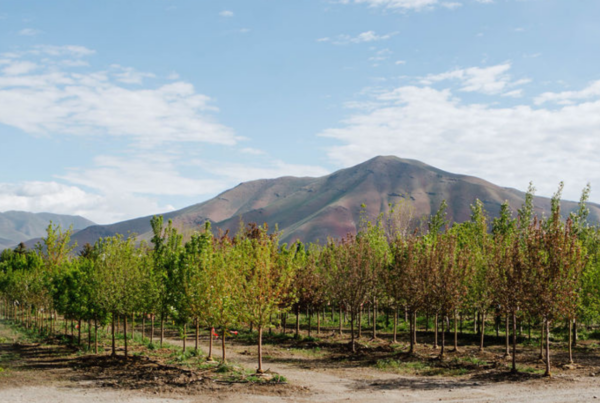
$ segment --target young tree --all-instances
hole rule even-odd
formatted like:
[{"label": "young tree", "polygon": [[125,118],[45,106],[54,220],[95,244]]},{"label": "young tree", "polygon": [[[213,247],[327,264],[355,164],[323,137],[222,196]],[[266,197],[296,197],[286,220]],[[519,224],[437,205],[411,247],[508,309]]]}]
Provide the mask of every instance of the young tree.
[{"label": "young tree", "polygon": [[239,268],[242,279],[240,286],[240,299],[243,309],[240,313],[243,318],[257,327],[258,333],[258,373],[264,373],[262,363],[262,340],[263,330],[271,325],[271,316],[289,310],[290,306],[284,305],[291,300],[290,296],[294,293],[292,283],[296,269],[293,262],[295,246],[290,249],[285,245],[279,248],[277,234],[269,235],[267,226],[260,227],[255,224],[249,224],[246,231],[237,235],[235,241],[235,246],[238,259]]}]

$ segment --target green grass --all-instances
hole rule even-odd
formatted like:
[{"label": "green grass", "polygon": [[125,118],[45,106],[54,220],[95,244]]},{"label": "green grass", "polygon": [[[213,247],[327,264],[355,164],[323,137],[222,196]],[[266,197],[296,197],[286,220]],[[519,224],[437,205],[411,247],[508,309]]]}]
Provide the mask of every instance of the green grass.
[{"label": "green grass", "polygon": [[405,362],[392,359],[383,359],[376,362],[375,367],[381,370],[393,372],[401,374],[409,374],[425,376],[459,376],[467,374],[468,370],[465,368],[449,368],[432,366],[424,362],[419,361]]}]

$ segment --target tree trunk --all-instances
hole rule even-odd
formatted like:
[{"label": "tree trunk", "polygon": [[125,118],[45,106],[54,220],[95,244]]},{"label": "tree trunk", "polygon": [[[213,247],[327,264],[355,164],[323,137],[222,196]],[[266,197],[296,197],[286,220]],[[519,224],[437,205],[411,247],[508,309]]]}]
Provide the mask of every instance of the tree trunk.
[{"label": "tree trunk", "polygon": [[318,311],[317,316],[317,335],[320,335],[321,331],[321,315]]},{"label": "tree trunk", "polygon": [[545,330],[545,326],[546,322],[544,321],[542,321],[542,326],[540,334],[540,353],[539,358],[542,359],[544,358],[544,342]]},{"label": "tree trunk", "polygon": [[222,352],[222,363],[224,364],[227,362],[226,353],[225,339],[226,335],[226,329],[224,328],[222,328],[221,342]]},{"label": "tree trunk", "polygon": [[457,313],[455,309],[454,314],[454,351],[457,352],[458,352],[458,322]]},{"label": "tree trunk", "polygon": [[214,328],[212,328],[210,329],[209,348],[209,352],[207,357],[207,361],[214,361],[213,359],[212,352],[213,342],[214,332]]},{"label": "tree trunk", "polygon": [[163,346],[164,332],[164,314],[161,314],[160,334],[160,348],[164,347]]},{"label": "tree trunk", "polygon": [[95,318],[94,321],[94,345],[95,343],[94,351],[97,356],[98,352],[98,331],[97,318]]},{"label": "tree trunk", "polygon": [[197,317],[195,320],[195,349],[196,353],[198,353],[199,343],[199,321]]},{"label": "tree trunk", "polygon": [[551,377],[551,372],[550,353],[550,346],[549,342],[550,332],[550,321],[546,320],[546,371],[544,375],[544,376],[549,377]]},{"label": "tree trunk", "polygon": [[88,351],[92,350],[91,349],[91,337],[92,339],[91,332],[91,321],[89,318],[87,322],[88,326]]},{"label": "tree trunk", "polygon": [[578,338],[578,334],[577,319],[573,319],[573,332],[572,330],[573,336],[572,335],[573,340],[572,345],[575,346],[577,345]]},{"label": "tree trunk", "polygon": [[397,335],[398,317],[398,309],[396,306],[394,310],[393,327],[393,338],[392,342],[395,343],[397,343]]},{"label": "tree trunk", "polygon": [[126,313],[123,317],[124,323],[124,353],[126,360],[128,356],[128,342],[127,337],[128,339],[127,332],[127,315]]},{"label": "tree trunk", "polygon": [[350,325],[351,323],[351,349],[353,353],[356,353],[355,341],[354,324],[354,315],[351,314]]},{"label": "tree trunk", "polygon": [[440,354],[439,358],[442,359],[444,358],[445,346],[445,318],[446,317],[442,316],[442,320],[441,339],[441,347]]},{"label": "tree trunk", "polygon": [[343,333],[342,326],[342,306],[340,303],[339,310],[339,331],[340,337]]},{"label": "tree trunk", "polygon": [[311,337],[312,331],[312,309],[308,308],[307,310],[308,320],[308,337]]},{"label": "tree trunk", "polygon": [[377,313],[378,315],[377,309],[377,305],[375,301],[373,303],[373,331],[372,337],[374,341],[377,337]]},{"label": "tree trunk", "polygon": [[414,340],[415,340],[414,335],[413,315],[412,311],[410,315],[409,328],[409,335],[410,343],[409,354],[413,354],[415,349]]},{"label": "tree trunk", "polygon": [[115,315],[112,315],[112,324],[111,328],[112,338],[112,356],[116,356],[116,351],[115,332]]},{"label": "tree trunk", "polygon": [[436,313],[434,319],[434,339],[433,348],[436,349],[438,348],[438,313]]},{"label": "tree trunk", "polygon": [[258,366],[257,373],[263,373],[262,358],[262,335],[263,331],[261,326],[259,326],[258,329]]},{"label": "tree trunk", "polygon": [[155,315],[153,314],[150,315],[151,324],[150,341],[151,344],[153,344],[154,332],[154,323]]},{"label": "tree trunk", "polygon": [[504,357],[508,357],[510,356],[509,347],[509,337],[510,339],[509,325],[510,321],[509,320],[509,316],[507,315],[505,319],[505,350]]},{"label": "tree trunk", "polygon": [[480,331],[481,329],[480,336],[480,344],[479,351],[483,351],[484,349],[484,345],[485,327],[485,323],[486,317],[485,312],[481,312],[480,317]]},{"label": "tree trunk", "polygon": [[572,352],[573,340],[573,320],[569,320],[569,328],[568,330],[569,334],[569,338],[568,343],[569,341],[569,362],[572,363],[573,363],[573,356]]},{"label": "tree trunk", "polygon": [[187,333],[187,324],[184,324],[183,327],[182,341],[183,343],[183,353],[187,352],[186,351],[186,347]]},{"label": "tree trunk", "polygon": [[142,342],[146,341],[145,340],[145,326],[146,314],[144,313],[142,313],[142,328],[141,333],[142,331]]},{"label": "tree trunk", "polygon": [[296,306],[296,315],[295,334],[295,338],[299,338],[300,326],[300,307],[298,303]]},{"label": "tree trunk", "polygon": [[516,355],[517,335],[517,320],[516,313],[514,312],[512,313],[513,327],[513,341],[512,368],[512,372],[515,373],[517,372],[516,361]]}]

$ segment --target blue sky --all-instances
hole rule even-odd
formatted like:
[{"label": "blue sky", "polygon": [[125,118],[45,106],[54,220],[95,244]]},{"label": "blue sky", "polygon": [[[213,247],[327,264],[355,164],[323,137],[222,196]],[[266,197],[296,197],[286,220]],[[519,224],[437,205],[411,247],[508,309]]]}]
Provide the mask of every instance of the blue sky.
[{"label": "blue sky", "polygon": [[0,211],[17,210],[80,214],[102,224],[179,208],[203,201],[243,181],[287,175],[320,176],[382,154],[416,159],[449,171],[478,176],[503,186],[525,189],[531,179],[542,195],[551,195],[561,179],[566,182],[564,197],[576,200],[587,181],[592,184],[592,200],[600,202],[595,186],[600,184],[600,23],[600,3],[596,0],[302,0],[203,1],[191,0],[86,1],[0,0],[0,138],[3,152],[0,161]]}]

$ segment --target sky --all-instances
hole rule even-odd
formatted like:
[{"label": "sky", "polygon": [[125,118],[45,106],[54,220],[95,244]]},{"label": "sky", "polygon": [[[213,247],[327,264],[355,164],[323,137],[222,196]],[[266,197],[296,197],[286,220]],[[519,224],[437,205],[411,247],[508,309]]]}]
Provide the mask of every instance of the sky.
[{"label": "sky", "polygon": [[0,211],[16,210],[81,215],[101,224],[170,211],[207,200],[244,181],[285,176],[321,176],[383,154],[415,159],[447,171],[481,177],[497,185],[524,190],[532,180],[539,195],[550,196],[564,180],[566,199],[577,200],[586,183],[592,183],[591,201],[600,202],[600,63],[600,2],[596,0],[107,0],[0,0]]}]

